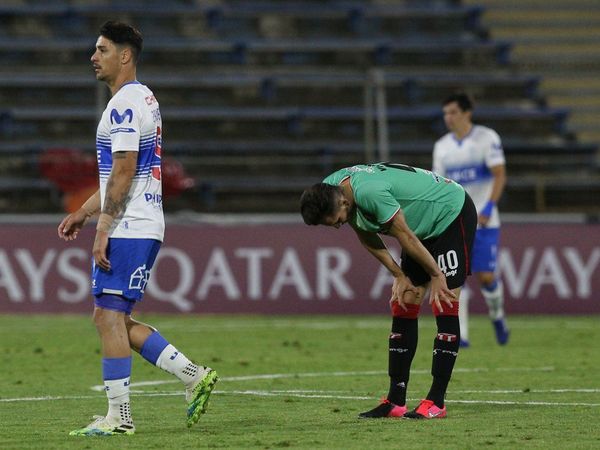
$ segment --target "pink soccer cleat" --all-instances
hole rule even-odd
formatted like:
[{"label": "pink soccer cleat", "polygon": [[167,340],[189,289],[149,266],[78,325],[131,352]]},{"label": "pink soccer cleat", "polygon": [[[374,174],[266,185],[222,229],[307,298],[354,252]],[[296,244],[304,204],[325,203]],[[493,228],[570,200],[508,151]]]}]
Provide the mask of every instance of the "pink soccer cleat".
[{"label": "pink soccer cleat", "polygon": [[414,419],[426,419],[443,418],[447,416],[446,407],[440,408],[433,403],[433,401],[425,399],[421,401],[419,405],[414,410],[407,412],[404,416],[405,418]]}]

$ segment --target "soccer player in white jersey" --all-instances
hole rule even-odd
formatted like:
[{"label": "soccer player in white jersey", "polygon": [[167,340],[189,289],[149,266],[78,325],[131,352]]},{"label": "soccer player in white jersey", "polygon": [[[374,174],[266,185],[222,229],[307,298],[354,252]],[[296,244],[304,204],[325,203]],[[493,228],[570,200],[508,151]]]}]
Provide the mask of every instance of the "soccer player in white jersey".
[{"label": "soccer player in white jersey", "polygon": [[[503,288],[501,280],[497,277],[496,270],[500,223],[497,204],[503,192],[506,181],[505,158],[499,135],[493,130],[485,126],[473,124],[472,119],[473,103],[467,94],[459,93],[448,97],[443,103],[444,120],[449,132],[436,142],[433,153],[433,171],[459,182],[471,196],[478,212],[478,225],[473,250],[472,270],[478,280],[484,298],[487,304],[498,342],[501,346],[508,342],[509,334],[505,318]],[[468,296],[462,295],[460,311],[461,346],[468,347]]]},{"label": "soccer player in white jersey", "polygon": [[151,90],[136,80],[136,68],[143,41],[139,31],[124,22],[108,22],[102,25],[91,60],[97,80],[107,83],[112,95],[98,126],[96,139],[100,181],[100,189],[86,201],[80,209],[64,218],[58,227],[58,236],[67,241],[76,239],[80,230],[91,217],[99,213],[93,249],[92,290],[95,304],[93,318],[102,343],[102,370],[108,402],[108,414],[96,417],[87,427],[72,431],[71,435],[95,436],[100,435],[133,434],[135,430],[130,409],[129,389],[133,349],[149,362],[179,378],[186,388],[187,412],[187,425],[192,426],[206,410],[209,397],[218,378],[214,370],[193,363],[165,339],[155,328],[134,320],[131,313],[137,302],[141,301],[148,278],[163,239],[164,223],[162,204],[161,170],[162,122],[158,103]]}]

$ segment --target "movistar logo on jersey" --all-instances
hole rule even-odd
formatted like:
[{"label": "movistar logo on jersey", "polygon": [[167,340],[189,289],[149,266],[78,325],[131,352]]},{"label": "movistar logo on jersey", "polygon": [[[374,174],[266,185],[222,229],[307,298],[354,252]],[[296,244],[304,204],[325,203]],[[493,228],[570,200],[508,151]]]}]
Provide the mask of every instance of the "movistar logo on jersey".
[{"label": "movistar logo on jersey", "polygon": [[133,112],[132,110],[128,108],[121,114],[116,110],[118,109],[112,109],[111,113],[110,114],[110,118],[111,124],[121,124],[127,119],[128,119],[128,123],[131,123],[133,118]]}]

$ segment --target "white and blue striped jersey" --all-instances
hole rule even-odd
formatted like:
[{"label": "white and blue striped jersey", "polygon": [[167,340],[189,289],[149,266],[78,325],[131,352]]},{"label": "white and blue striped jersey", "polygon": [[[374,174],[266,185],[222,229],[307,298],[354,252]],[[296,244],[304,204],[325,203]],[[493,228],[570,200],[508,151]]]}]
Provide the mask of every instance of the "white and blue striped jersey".
[{"label": "white and blue striped jersey", "polygon": [[163,240],[165,226],[162,203],[161,164],[162,130],[162,122],[158,103],[151,90],[141,83],[136,81],[124,84],[109,102],[98,125],[96,143],[100,182],[101,204],[104,205],[107,183],[112,167],[112,153],[119,151],[133,151],[138,152],[136,172],[130,190],[130,199],[125,209],[114,221],[110,237],[115,238],[137,238]]},{"label": "white and blue striped jersey", "polygon": [[[478,212],[482,210],[490,199],[493,183],[493,178],[490,168],[505,164],[505,158],[504,153],[499,135],[493,130],[487,127],[479,125],[473,125],[469,134],[459,141],[453,133],[448,133],[438,140],[435,144],[433,155],[433,171],[461,184],[472,198]],[[495,228],[501,226],[497,207],[495,207],[488,223],[487,228]]]}]

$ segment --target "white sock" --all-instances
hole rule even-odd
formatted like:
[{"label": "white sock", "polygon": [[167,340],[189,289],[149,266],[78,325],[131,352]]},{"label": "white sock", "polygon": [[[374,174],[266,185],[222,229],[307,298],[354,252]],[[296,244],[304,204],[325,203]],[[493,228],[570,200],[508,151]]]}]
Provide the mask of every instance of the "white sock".
[{"label": "white sock", "polygon": [[498,320],[504,318],[504,311],[503,307],[504,303],[503,286],[501,281],[498,281],[496,287],[492,292],[482,288],[481,291],[489,310],[489,316],[492,321]]},{"label": "white sock", "polygon": [[201,366],[200,367],[191,362],[185,355],[177,350],[173,345],[169,344],[164,349],[159,356],[156,362],[156,366],[174,375],[182,381],[186,386],[190,386],[197,378],[198,372],[204,372],[206,368]]},{"label": "white sock", "polygon": [[104,383],[109,405],[107,417],[115,422],[131,424],[133,423],[131,414],[129,398],[129,391],[130,377],[116,380],[105,380]]},{"label": "white sock", "polygon": [[468,320],[469,316],[468,307],[471,294],[470,289],[465,286],[461,291],[459,299],[459,311],[458,318],[459,316],[460,334],[461,340],[468,341],[469,337],[469,333]]}]

